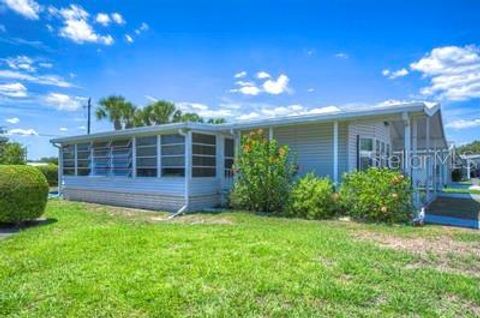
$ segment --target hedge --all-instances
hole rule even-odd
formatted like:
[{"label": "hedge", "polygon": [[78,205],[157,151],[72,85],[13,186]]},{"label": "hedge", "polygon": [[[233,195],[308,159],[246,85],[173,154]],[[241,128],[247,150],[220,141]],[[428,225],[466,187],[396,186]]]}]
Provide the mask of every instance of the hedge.
[{"label": "hedge", "polygon": [[57,186],[58,184],[58,166],[53,164],[47,164],[49,165],[40,166],[36,166],[37,170],[38,168],[46,178],[48,183],[50,187]]},{"label": "hedge", "polygon": [[23,221],[38,218],[44,213],[47,201],[49,188],[46,178],[37,168],[24,165],[0,165],[0,222],[7,223],[19,223]]}]

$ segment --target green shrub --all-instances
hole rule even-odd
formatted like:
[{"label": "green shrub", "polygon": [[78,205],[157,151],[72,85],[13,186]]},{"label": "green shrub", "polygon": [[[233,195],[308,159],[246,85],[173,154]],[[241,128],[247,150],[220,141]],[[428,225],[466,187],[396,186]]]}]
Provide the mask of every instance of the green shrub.
[{"label": "green shrub", "polygon": [[46,206],[49,188],[47,181],[43,174],[37,168],[29,166],[0,165],[0,222],[9,223],[18,223],[27,220],[36,218],[42,215]]},{"label": "green shrub", "polygon": [[349,173],[345,175],[339,192],[341,206],[344,213],[356,219],[367,221],[392,223],[405,222],[411,219],[413,210],[411,193],[410,180],[404,177],[400,172],[387,169],[371,168],[365,171],[358,171]]},{"label": "green shrub", "polygon": [[57,186],[58,184],[58,166],[53,164],[47,164],[49,165],[40,166],[36,166],[36,168],[40,170],[40,171],[46,178],[48,183],[50,187]]},{"label": "green shrub", "polygon": [[279,146],[275,140],[268,140],[264,135],[262,130],[250,133],[242,138],[242,145],[238,160],[235,163],[236,178],[230,197],[230,204],[236,208],[254,211],[271,213],[274,212],[282,212],[288,199],[292,181],[296,168],[289,156],[289,149],[285,146]]},{"label": "green shrub", "polygon": [[336,211],[336,195],[334,192],[334,186],[331,180],[327,178],[317,178],[312,172],[297,181],[294,185],[292,189],[288,206],[286,213],[289,216],[310,219],[323,219],[332,217]]}]

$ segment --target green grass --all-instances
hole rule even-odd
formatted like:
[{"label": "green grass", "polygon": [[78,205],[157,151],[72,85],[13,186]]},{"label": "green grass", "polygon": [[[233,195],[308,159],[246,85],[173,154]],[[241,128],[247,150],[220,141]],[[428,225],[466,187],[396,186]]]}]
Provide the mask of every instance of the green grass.
[{"label": "green grass", "polygon": [[480,190],[475,189],[471,189],[465,188],[464,189],[460,188],[445,188],[441,190],[446,193],[466,194],[480,194]]},{"label": "green grass", "polygon": [[[468,253],[468,246],[480,246],[479,232],[429,226],[421,228],[377,225],[335,221],[308,221],[258,216],[237,212],[182,217],[173,222],[154,219],[152,213],[127,213],[110,208],[60,201],[50,201],[46,215],[55,223],[24,230],[19,234],[0,241],[0,316],[63,317],[80,317],[103,316],[113,317],[184,316],[398,316],[474,316],[480,312],[479,255]],[[377,242],[378,237],[407,245],[420,239],[435,245],[444,240],[456,248],[447,253],[436,253],[434,249],[419,255],[408,249],[393,248]],[[466,246],[466,252],[456,253]]]}]

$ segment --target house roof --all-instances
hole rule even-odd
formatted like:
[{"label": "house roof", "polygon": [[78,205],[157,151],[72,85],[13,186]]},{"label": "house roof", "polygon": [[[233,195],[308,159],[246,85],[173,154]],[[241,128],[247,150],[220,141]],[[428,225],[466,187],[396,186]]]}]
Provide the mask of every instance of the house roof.
[{"label": "house roof", "polygon": [[89,140],[124,136],[143,135],[162,132],[177,131],[181,129],[189,129],[201,131],[222,131],[226,132],[234,130],[242,130],[266,127],[272,127],[299,124],[317,122],[323,122],[349,120],[360,118],[384,116],[406,113],[423,113],[429,116],[434,116],[440,109],[440,104],[429,104],[421,102],[392,105],[349,110],[341,110],[333,112],[273,118],[222,124],[216,124],[194,123],[190,122],[184,123],[175,123],[143,127],[96,133],[88,135],[82,135],[57,138],[51,140],[52,143],[64,143],[79,142]]}]

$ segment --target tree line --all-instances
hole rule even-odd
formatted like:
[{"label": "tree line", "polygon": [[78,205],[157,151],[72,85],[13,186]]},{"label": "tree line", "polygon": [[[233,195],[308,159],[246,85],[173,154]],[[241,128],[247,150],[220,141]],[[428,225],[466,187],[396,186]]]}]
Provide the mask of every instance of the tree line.
[{"label": "tree line", "polygon": [[205,122],[213,124],[221,124],[227,122],[222,118],[213,118],[205,119],[196,113],[192,112],[182,112],[174,103],[164,100],[160,100],[152,103],[142,108],[136,106],[122,96],[116,95],[113,95],[100,99],[98,107],[95,112],[97,120],[101,120],[105,119],[110,121],[113,125],[115,130],[119,130],[137,127],[148,126],[180,122]]}]

